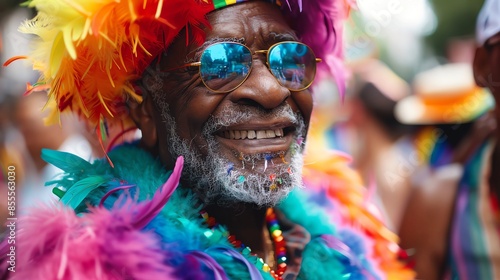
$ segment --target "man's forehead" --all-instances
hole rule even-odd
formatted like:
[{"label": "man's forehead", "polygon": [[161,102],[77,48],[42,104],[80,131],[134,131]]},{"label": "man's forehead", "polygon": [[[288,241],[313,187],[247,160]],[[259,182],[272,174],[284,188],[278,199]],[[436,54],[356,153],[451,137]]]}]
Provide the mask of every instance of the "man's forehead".
[{"label": "man's forehead", "polygon": [[269,3],[258,1],[252,1],[228,7],[224,9],[214,11],[207,16],[211,27],[206,32],[207,41],[217,37],[222,38],[243,38],[247,43],[256,37],[264,41],[270,41],[275,40],[277,34],[285,34],[292,35],[286,39],[293,40],[297,39],[291,27],[287,24],[279,7]]},{"label": "man's forehead", "polygon": [[[192,53],[194,53],[196,57],[199,57],[204,50],[209,46],[216,43],[223,42],[235,42],[243,44],[247,44],[247,40],[243,37],[213,37],[211,38],[207,38],[203,44],[195,49]],[[270,45],[278,42],[287,41],[298,41],[296,34],[292,31],[288,31],[290,32],[285,32],[281,33],[271,32],[262,37],[262,41]]]}]

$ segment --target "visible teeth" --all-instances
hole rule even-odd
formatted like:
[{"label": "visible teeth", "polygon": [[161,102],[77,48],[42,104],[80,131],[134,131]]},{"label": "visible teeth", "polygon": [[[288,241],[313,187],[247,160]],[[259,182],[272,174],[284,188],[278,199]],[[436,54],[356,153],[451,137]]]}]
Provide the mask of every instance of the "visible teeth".
[{"label": "visible teeth", "polygon": [[276,129],[274,130],[227,130],[223,132],[223,136],[228,139],[266,139],[271,138],[280,137],[284,136],[283,129]]},{"label": "visible teeth", "polygon": [[260,130],[256,132],[257,134],[257,139],[262,139],[266,138],[266,131]]},{"label": "visible teeth", "polygon": [[249,130],[248,133],[247,137],[249,138],[247,139],[254,139],[256,136],[256,134],[254,130]]}]

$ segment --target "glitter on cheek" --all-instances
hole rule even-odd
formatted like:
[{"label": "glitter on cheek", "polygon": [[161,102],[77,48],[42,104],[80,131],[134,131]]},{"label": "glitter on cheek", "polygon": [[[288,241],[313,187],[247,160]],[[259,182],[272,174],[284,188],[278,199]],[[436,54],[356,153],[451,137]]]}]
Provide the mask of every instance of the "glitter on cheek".
[{"label": "glitter on cheek", "polygon": [[268,163],[268,161],[272,159],[272,156],[270,154],[266,154],[265,156],[264,171],[264,173],[267,169]]},{"label": "glitter on cheek", "polygon": [[284,164],[288,164],[288,163],[285,158],[285,154],[284,153],[280,153],[279,155],[281,159]]},{"label": "glitter on cheek", "polygon": [[244,183],[245,181],[245,177],[242,175],[241,174],[238,178],[238,183]]},{"label": "glitter on cheek", "polygon": [[232,172],[234,168],[234,164],[233,163],[229,163],[228,166],[227,174],[230,175],[231,175],[231,170]]}]

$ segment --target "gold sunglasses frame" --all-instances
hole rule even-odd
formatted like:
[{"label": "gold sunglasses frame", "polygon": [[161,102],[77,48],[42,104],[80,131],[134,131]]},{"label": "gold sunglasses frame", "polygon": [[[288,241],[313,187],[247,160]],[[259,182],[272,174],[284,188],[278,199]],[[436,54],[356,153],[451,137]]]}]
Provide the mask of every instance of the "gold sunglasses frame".
[{"label": "gold sunglasses frame", "polygon": [[[268,63],[269,59],[269,51],[278,45],[286,43],[291,43],[303,45],[309,49],[312,54],[315,58],[315,62],[318,63],[322,62],[322,58],[317,58],[312,49],[307,45],[303,43],[294,41],[283,41],[274,44],[270,46],[267,50],[257,50],[253,52],[245,45],[241,43],[235,42],[218,42],[207,46],[203,52],[210,47],[214,45],[228,43],[233,44],[240,45],[247,49],[252,56],[256,54],[266,54],[266,65],[268,69],[280,85],[284,87],[293,92],[297,92],[305,90],[311,86],[314,81],[316,75],[317,67],[314,67],[314,72],[313,79],[307,85],[302,88],[298,89],[291,89],[282,84],[276,76],[272,72]],[[248,73],[245,77],[238,85],[233,88],[229,90],[222,91],[214,90],[208,86],[202,78],[201,80],[205,87],[212,91],[216,93],[227,93],[237,89],[245,82],[250,75],[253,68],[253,64],[251,64],[250,69]],[[164,72],[168,72],[179,69],[189,67],[199,67],[198,74],[199,72],[201,78],[201,60],[197,62],[194,62],[185,64],[180,66],[164,70]]]}]

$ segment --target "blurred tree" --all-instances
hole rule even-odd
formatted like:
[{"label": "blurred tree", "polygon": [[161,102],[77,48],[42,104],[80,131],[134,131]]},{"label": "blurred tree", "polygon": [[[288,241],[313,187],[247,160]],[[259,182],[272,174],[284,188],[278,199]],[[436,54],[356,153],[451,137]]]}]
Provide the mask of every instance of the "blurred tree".
[{"label": "blurred tree", "polygon": [[457,0],[453,1],[447,0],[431,0],[430,2],[438,19],[438,25],[434,33],[427,37],[426,40],[429,47],[433,49],[436,55],[446,57],[448,44],[452,39],[468,37],[473,38],[475,31],[476,19],[484,0]]},{"label": "blurred tree", "polygon": [[9,12],[13,9],[20,6],[21,3],[26,2],[23,0],[1,0],[0,3],[0,15],[4,15],[4,14]]}]

